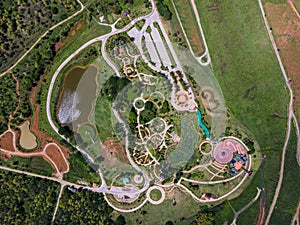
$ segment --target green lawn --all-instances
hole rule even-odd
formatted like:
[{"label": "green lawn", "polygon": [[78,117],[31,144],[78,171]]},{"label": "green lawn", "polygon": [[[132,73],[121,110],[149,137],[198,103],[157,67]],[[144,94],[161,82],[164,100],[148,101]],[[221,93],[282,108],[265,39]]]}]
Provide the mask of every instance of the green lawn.
[{"label": "green lawn", "polygon": [[[175,224],[190,224],[191,219],[186,221],[186,219],[195,215],[198,211],[203,210],[203,205],[196,202],[187,194],[183,193],[177,189],[174,189],[175,195],[170,198],[172,199],[165,199],[164,202],[159,205],[154,205],[147,203],[140,209],[133,213],[129,213],[121,214],[125,217],[128,224],[138,224],[141,220],[143,225],[154,225],[152,224],[160,225],[164,225],[167,221],[171,220]],[[174,206],[173,199],[175,199],[176,203]]]},{"label": "green lawn", "polygon": [[[281,148],[282,149],[285,136],[286,126],[286,119],[288,96],[284,81],[279,68],[278,63],[267,35],[257,1],[206,1],[196,2],[207,41],[212,60],[213,70],[219,82],[225,97],[227,107],[238,121],[249,130],[258,142],[262,150],[267,149],[271,150],[266,152],[267,158],[264,173],[267,191],[266,202],[267,209],[271,202],[278,177]],[[256,174],[251,184],[241,196],[233,201],[235,206],[241,206],[255,195],[257,185],[259,185],[259,176]],[[258,212],[259,208],[255,207],[246,211],[243,217],[254,219]],[[208,10],[212,7],[218,7],[218,10]],[[280,115],[280,118],[276,117],[276,114]]]},{"label": "green lawn", "polygon": [[150,194],[150,198],[155,201],[157,201],[161,199],[162,195],[162,194],[159,190],[155,189],[151,191]]},{"label": "green lawn", "polygon": [[51,176],[54,171],[53,170],[50,164],[41,157],[37,156],[29,158],[15,157],[11,157],[9,160],[5,161],[2,159],[0,159],[0,164],[1,166],[5,166],[10,168],[17,169],[30,172],[47,176]]},{"label": "green lawn", "polygon": [[[191,4],[190,1],[178,0],[174,0],[174,3],[176,7],[179,16],[184,29],[188,39],[195,54],[196,55],[201,55],[202,52],[203,54],[202,39],[201,34],[199,29],[198,26],[196,18]],[[175,14],[174,17],[176,16]]]},{"label": "green lawn", "polygon": [[300,186],[300,182],[299,184],[300,178],[299,167],[296,158],[297,144],[297,140],[296,136],[295,129],[292,129],[291,136],[287,151],[286,150],[285,160],[284,175],[282,184],[279,196],[269,224],[288,224],[291,220],[295,213],[300,197],[300,192],[299,194]]}]

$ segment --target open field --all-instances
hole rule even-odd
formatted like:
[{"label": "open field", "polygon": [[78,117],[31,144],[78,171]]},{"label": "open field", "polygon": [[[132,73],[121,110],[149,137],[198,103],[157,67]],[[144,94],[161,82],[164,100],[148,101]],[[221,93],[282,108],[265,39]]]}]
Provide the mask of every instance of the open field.
[{"label": "open field", "polygon": [[[175,5],[184,29],[186,33],[192,48],[195,55],[198,56],[204,51],[202,44],[202,40],[201,35],[196,19],[192,6],[189,0],[188,1],[184,0],[174,0]],[[174,17],[176,16],[175,14]]]},{"label": "open field", "polygon": [[289,141],[288,149],[286,155],[286,161],[284,170],[284,174],[283,181],[279,196],[269,224],[288,224],[291,220],[296,210],[298,203],[300,199],[300,194],[298,190],[300,190],[300,184],[299,182],[300,178],[299,167],[295,157],[297,149],[297,141],[296,134],[294,126],[291,131],[291,137]]},{"label": "open field", "polygon": [[289,76],[292,80],[292,86],[295,92],[296,99],[295,104],[298,118],[300,118],[300,62],[300,20],[295,13],[292,8],[287,2],[283,4],[277,4],[269,3],[267,0],[264,5],[270,25],[277,45],[280,50],[283,62],[286,68],[287,72]]},{"label": "open field", "polygon": [[13,133],[9,131],[7,132],[0,137],[0,148],[3,148],[9,151],[15,152],[13,151],[15,151],[13,138]]},{"label": "open field", "polygon": [[[185,221],[185,219],[194,216],[197,212],[202,210],[204,206],[194,201],[189,195],[184,193],[177,189],[175,189],[169,194],[167,194],[165,201],[159,205],[154,205],[147,203],[139,210],[134,213],[121,214],[125,217],[128,224],[139,224],[142,220],[142,224],[147,225],[157,224],[158,225],[164,225],[167,221],[171,220],[175,224],[182,222],[182,224],[190,224]],[[173,204],[173,199],[175,199],[176,204]]]},{"label": "open field", "polygon": [[[259,7],[257,1],[233,1],[229,2],[207,1],[196,2],[201,19],[205,34],[208,40],[208,46],[211,55],[214,72],[219,82],[224,94],[227,106],[237,120],[248,129],[258,142],[262,150],[271,150],[266,152],[267,156],[265,174],[265,180],[268,193],[266,200],[267,209],[271,202],[278,178],[279,164],[280,159],[279,152],[283,146],[286,128],[286,106],[288,102],[287,93],[284,81],[281,75],[278,63],[268,38],[260,13]],[[255,196],[248,191],[255,192],[259,177],[256,175],[251,185],[247,188],[247,192],[237,199],[233,200],[237,206],[251,200]],[[252,218],[258,214],[258,208],[252,212],[246,211],[244,215]]]}]

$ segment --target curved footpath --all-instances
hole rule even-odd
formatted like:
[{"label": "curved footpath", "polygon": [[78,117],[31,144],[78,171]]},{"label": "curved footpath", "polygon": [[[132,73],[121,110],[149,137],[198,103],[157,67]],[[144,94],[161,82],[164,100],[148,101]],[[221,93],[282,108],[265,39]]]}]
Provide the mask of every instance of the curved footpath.
[{"label": "curved footpath", "polygon": [[[268,23],[264,9],[261,0],[258,0],[259,5],[268,35],[274,49],[283,77],[285,81],[290,94],[290,99],[288,107],[288,113],[287,128],[285,141],[282,152],[282,156],[280,170],[280,174],[278,182],[276,189],[271,206],[270,207],[265,223],[265,225],[268,225],[279,195],[283,179],[284,166],[285,160],[285,155],[288,143],[290,137],[291,125],[291,119],[295,117],[293,111],[293,92],[290,85],[287,75],[282,62],[274,39],[271,32],[270,31],[270,27]],[[295,123],[296,127],[298,127],[298,123]],[[298,147],[297,152],[299,152],[299,148]],[[299,135],[298,137],[298,142],[299,140]]]}]

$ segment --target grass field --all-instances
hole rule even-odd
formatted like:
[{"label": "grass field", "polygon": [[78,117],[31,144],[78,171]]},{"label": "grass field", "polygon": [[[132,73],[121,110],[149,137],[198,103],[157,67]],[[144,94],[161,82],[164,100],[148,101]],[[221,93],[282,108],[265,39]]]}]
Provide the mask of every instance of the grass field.
[{"label": "grass field", "polygon": [[300,192],[299,194],[300,186],[300,182],[299,184],[300,178],[299,167],[297,163],[295,155],[297,150],[297,140],[296,136],[295,129],[292,129],[290,141],[288,147],[286,154],[283,181],[279,196],[269,224],[288,224],[294,216],[298,203],[300,199]]},{"label": "grass field", "polygon": [[[158,225],[164,225],[167,221],[171,220],[175,224],[190,224],[190,220],[186,221],[184,220],[195,215],[199,210],[203,209],[203,205],[197,203],[187,194],[183,193],[179,190],[175,189],[172,195],[169,199],[165,199],[164,202],[159,205],[154,205],[147,203],[139,210],[133,213],[129,213],[121,214],[125,217],[128,224],[139,224],[142,220],[142,224],[147,225],[157,224]],[[173,204],[173,199],[177,200],[174,206]]]},{"label": "grass field", "polygon": [[47,176],[51,176],[53,172],[53,170],[50,164],[41,157],[37,156],[29,158],[15,157],[11,157],[9,160],[5,161],[2,159],[0,159],[0,164],[1,166],[5,166],[10,168],[17,169],[30,172]]},{"label": "grass field", "polygon": [[[280,154],[284,142],[286,126],[286,106],[288,102],[288,97],[284,82],[276,58],[265,30],[259,7],[257,1],[234,1],[228,2],[210,1],[206,0],[201,2],[196,2],[208,44],[212,60],[213,69],[223,91],[227,106],[237,120],[250,131],[258,142],[262,150],[271,149],[267,153],[266,167],[264,172],[267,191],[266,202],[267,209],[271,202],[278,177]],[[250,186],[241,196],[233,201],[235,206],[243,206],[243,204],[253,198],[256,188],[259,183],[259,178],[257,173]],[[257,215],[258,209],[246,211],[243,217],[253,218]],[[209,10],[213,7],[219,10]]]},{"label": "grass field", "polygon": [[180,18],[181,22],[186,33],[192,48],[195,55],[199,55],[204,52],[203,51],[202,40],[201,35],[196,19],[192,6],[190,2],[191,1],[179,0],[173,0]]}]

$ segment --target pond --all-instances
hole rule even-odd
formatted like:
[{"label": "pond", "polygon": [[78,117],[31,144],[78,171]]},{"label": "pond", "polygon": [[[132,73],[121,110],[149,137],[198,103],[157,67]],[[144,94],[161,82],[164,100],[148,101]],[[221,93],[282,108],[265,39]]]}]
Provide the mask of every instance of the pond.
[{"label": "pond", "polygon": [[71,129],[76,130],[79,124],[89,121],[88,120],[89,115],[92,108],[92,104],[96,97],[97,86],[96,79],[97,73],[97,69],[94,65],[90,65],[84,68],[80,67],[75,67],[70,70],[65,76],[61,93],[59,98],[57,116],[58,120],[61,124],[70,126]]}]

